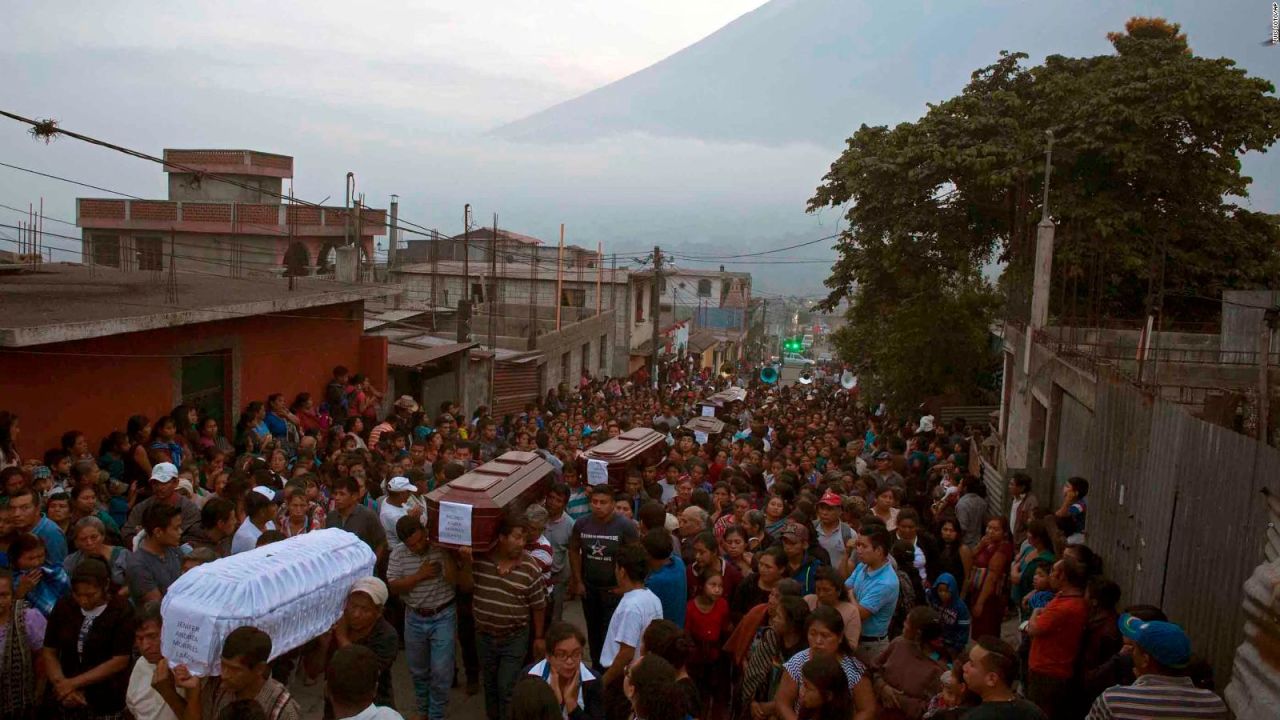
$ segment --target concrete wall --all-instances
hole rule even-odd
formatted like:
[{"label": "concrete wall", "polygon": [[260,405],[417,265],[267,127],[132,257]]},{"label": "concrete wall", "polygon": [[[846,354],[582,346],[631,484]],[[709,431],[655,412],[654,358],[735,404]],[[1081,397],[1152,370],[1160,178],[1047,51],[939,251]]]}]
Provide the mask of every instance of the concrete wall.
[{"label": "concrete wall", "polygon": [[[624,375],[635,326],[631,322],[634,305],[633,289],[630,284],[620,282],[613,285],[601,283],[601,308],[607,313],[616,309],[612,314],[607,372],[611,375]],[[518,337],[528,337],[528,309],[530,305],[530,279],[503,276],[499,269],[500,280],[495,294],[499,307],[498,334]],[[405,308],[426,307],[432,305],[432,276],[418,273],[396,273],[392,278],[407,290],[401,306]],[[575,321],[579,317],[594,315],[596,304],[596,287],[593,270],[584,270],[582,283],[577,282],[577,272],[566,274],[564,288],[583,289],[586,299],[582,308],[563,307],[562,325]],[[532,284],[536,316],[542,321],[540,331],[553,332],[557,296],[555,280],[535,280]],[[461,275],[437,274],[435,281],[435,304],[454,308],[470,289]],[[477,305],[472,324],[473,335],[477,341],[487,342],[488,321],[485,307]],[[488,273],[487,265],[472,268],[471,284],[482,285],[482,273]],[[593,367],[598,364],[593,350]],[[499,341],[500,348],[510,346]]]},{"label": "concrete wall", "polygon": [[[82,229],[82,250],[79,260],[85,264],[96,263],[95,242],[100,238],[116,238],[119,245],[119,268],[137,270],[139,266],[139,238],[160,238],[162,270],[168,270],[171,255],[177,258],[177,270],[229,277],[236,271],[240,277],[267,276],[279,277],[285,272],[285,255],[291,246],[298,245],[306,250],[307,265],[313,269],[320,264],[322,252],[341,242],[342,238],[301,236],[292,238],[268,235],[179,234],[171,238],[168,233]],[[366,236],[363,243],[366,257],[371,257],[373,249],[373,236]],[[329,254],[329,263],[333,262],[334,256]]]},{"label": "concrete wall", "polygon": [[369,344],[362,334],[363,302],[289,312],[289,317],[259,316],[111,336],[0,352],[0,406],[20,416],[19,451],[32,458],[57,445],[62,432],[72,428],[85,432],[95,450],[98,441],[112,430],[124,430],[128,416],[142,413],[153,419],[171,411],[181,400],[183,356],[224,351],[229,359],[226,418],[231,426],[246,403],[280,391],[290,398],[304,390],[321,399],[333,367],[340,364],[371,376],[376,387],[386,386],[385,351],[379,363],[376,356],[378,343]]},{"label": "concrete wall", "polygon": [[[612,333],[613,317],[611,313],[606,313],[601,316],[588,319],[567,327],[560,332],[544,334],[537,339],[535,347],[547,357],[543,370],[543,388],[556,388],[561,381],[567,382],[576,389],[582,368],[582,345],[589,345],[589,371],[595,377],[598,373],[601,335],[606,335],[606,355],[610,354],[615,337]],[[569,355],[569,366],[567,376],[562,372],[562,358],[566,351]]]},{"label": "concrete wall", "polygon": [[243,187],[224,182],[209,180],[201,181],[193,174],[172,172],[168,174],[168,199],[179,201],[214,201],[279,204],[283,188],[281,178],[249,175],[226,175],[249,188]]}]

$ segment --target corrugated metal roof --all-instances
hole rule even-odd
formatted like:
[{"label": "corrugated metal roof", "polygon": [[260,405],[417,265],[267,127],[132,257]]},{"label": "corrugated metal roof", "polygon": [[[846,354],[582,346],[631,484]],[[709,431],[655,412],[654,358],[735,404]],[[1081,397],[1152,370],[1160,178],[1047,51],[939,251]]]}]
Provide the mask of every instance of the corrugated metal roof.
[{"label": "corrugated metal roof", "polygon": [[464,351],[476,345],[476,343],[454,343],[429,347],[417,347],[396,342],[388,343],[387,356],[388,366],[412,369],[416,369],[427,363]]}]

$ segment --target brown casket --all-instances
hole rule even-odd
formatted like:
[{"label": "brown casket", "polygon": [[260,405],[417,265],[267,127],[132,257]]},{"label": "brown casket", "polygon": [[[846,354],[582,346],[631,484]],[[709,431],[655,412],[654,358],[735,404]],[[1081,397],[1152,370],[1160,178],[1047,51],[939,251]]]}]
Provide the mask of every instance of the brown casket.
[{"label": "brown casket", "polygon": [[[487,552],[495,546],[502,513],[513,505],[525,506],[541,501],[552,482],[554,467],[535,453],[511,451],[436,489],[427,495],[428,527],[431,540],[439,543],[440,501],[471,505],[471,522],[472,546],[475,552]],[[459,547],[457,543],[441,542],[444,547]]]},{"label": "brown casket", "polygon": [[725,431],[725,422],[717,418],[709,416],[700,416],[692,419],[685,423],[682,427],[686,430],[695,433],[703,433],[707,435],[707,443],[713,445],[717,444],[720,436]]},{"label": "brown casket", "polygon": [[731,387],[714,394],[701,401],[700,405],[703,407],[712,407],[718,417],[722,411],[731,406],[732,403],[745,401],[747,394],[745,388]]},{"label": "brown casket", "polygon": [[588,460],[599,460],[607,463],[609,484],[617,490],[623,490],[629,467],[641,468],[661,463],[668,450],[665,435],[650,428],[633,428],[586,451],[578,460],[579,475],[584,485],[588,483]]}]

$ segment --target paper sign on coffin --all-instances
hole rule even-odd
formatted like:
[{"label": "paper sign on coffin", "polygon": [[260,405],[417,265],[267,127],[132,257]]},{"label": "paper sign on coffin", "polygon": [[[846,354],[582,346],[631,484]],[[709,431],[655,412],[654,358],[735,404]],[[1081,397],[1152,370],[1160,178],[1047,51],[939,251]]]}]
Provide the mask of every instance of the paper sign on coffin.
[{"label": "paper sign on coffin", "polygon": [[537,454],[518,451],[510,451],[433,491],[427,495],[428,528],[431,540],[447,548],[469,546],[477,553],[488,552],[496,546],[503,513],[513,508],[522,508],[542,500],[553,480],[554,468]]},{"label": "paper sign on coffin", "polygon": [[179,578],[169,589],[162,602],[162,652],[172,667],[184,663],[192,673],[201,677],[219,674],[221,650],[226,636],[237,627],[251,625],[265,631],[272,639],[272,660],[329,630],[341,616],[349,590],[357,579],[373,575],[375,555],[359,537],[342,529],[317,530],[196,567]]}]

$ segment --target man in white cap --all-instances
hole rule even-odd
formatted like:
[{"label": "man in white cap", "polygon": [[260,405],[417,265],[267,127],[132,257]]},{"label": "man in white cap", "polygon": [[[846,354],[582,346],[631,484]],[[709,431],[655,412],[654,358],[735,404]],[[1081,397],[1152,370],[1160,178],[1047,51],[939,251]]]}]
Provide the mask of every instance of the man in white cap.
[{"label": "man in white cap", "polygon": [[416,486],[407,477],[397,476],[390,479],[387,483],[387,494],[382,500],[379,512],[379,518],[386,534],[389,550],[393,551],[401,544],[396,533],[396,524],[399,519],[407,515],[409,510],[406,503],[412,493],[416,490]]},{"label": "man in white cap", "polygon": [[[375,577],[365,577],[355,581],[348,595],[343,614],[331,630],[329,636],[330,647],[323,650],[326,657],[328,649],[340,649],[353,645],[361,645],[372,651],[377,660],[377,689],[373,701],[375,705],[394,706],[394,695],[392,687],[391,668],[399,651],[399,637],[393,626],[382,616],[388,597],[388,589],[383,581]],[[367,673],[373,668],[366,668]]]},{"label": "man in white cap", "polygon": [[122,530],[123,544],[126,548],[136,549],[135,537],[141,529],[142,518],[150,506],[158,503],[171,505],[180,509],[182,517],[182,543],[190,542],[192,534],[200,523],[200,509],[191,501],[181,496],[177,491],[178,468],[173,463],[163,462],[155,465],[152,470],[150,480],[152,495],[135,505],[132,509]]}]

